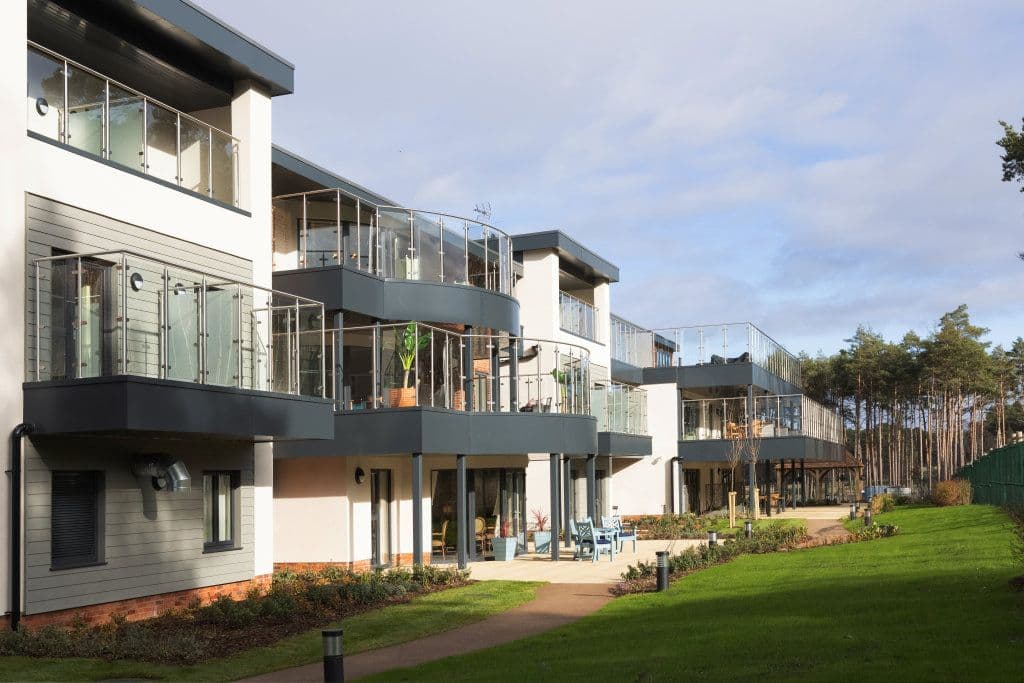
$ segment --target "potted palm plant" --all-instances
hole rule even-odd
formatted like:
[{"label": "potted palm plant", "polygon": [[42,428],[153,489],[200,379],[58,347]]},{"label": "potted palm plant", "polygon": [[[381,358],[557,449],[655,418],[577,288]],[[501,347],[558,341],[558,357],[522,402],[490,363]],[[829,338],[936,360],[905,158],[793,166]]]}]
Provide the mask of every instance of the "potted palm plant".
[{"label": "potted palm plant", "polygon": [[552,534],[550,530],[547,530],[548,516],[538,509],[532,509],[531,513],[534,523],[534,530],[533,534],[535,553],[545,553],[550,551],[550,547]]},{"label": "potted palm plant", "polygon": [[514,559],[518,543],[518,540],[511,532],[510,524],[508,520],[503,520],[500,525],[500,535],[492,539],[492,544],[494,555],[494,559],[498,561],[510,561]]},{"label": "potted palm plant", "polygon": [[429,334],[417,334],[417,322],[410,322],[404,328],[395,330],[396,339],[395,352],[401,364],[403,372],[403,386],[399,388],[391,388],[390,393],[390,406],[395,407],[407,407],[416,405],[416,388],[412,376],[412,370],[417,353],[429,345],[430,339]]}]

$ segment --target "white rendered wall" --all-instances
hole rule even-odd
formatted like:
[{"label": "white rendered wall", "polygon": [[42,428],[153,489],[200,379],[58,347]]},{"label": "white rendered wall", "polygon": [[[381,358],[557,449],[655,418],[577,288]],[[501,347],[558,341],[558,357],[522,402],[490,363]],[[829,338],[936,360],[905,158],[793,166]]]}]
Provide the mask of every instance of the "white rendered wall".
[{"label": "white rendered wall", "polygon": [[671,509],[671,477],[669,468],[673,466],[672,459],[678,455],[678,389],[674,384],[645,385],[648,402],[648,429],[652,437],[652,456],[631,461],[624,458],[616,459],[614,481],[615,501],[622,515],[660,514]]},{"label": "white rendered wall", "polygon": [[[0,14],[0,87],[0,146],[4,157],[0,167],[0,276],[0,316],[4,323],[0,328],[0,402],[1,461],[5,470],[11,467],[11,449],[10,430],[22,420],[23,412],[21,383],[24,377],[25,225],[25,204],[23,186],[26,158],[25,110],[24,105],[27,67],[25,43],[27,36],[27,3],[18,1],[5,3]],[[0,553],[0,612],[10,611],[9,596],[9,528],[9,485],[5,476],[0,491],[0,527],[4,541]]]}]

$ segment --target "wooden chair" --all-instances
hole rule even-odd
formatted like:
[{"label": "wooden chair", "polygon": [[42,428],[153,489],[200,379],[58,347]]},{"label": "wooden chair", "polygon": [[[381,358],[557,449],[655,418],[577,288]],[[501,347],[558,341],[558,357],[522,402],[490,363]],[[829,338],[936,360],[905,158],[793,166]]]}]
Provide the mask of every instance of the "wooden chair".
[{"label": "wooden chair", "polygon": [[732,440],[745,438],[746,434],[746,430],[745,426],[734,422],[726,422],[726,438]]},{"label": "wooden chair", "polygon": [[432,555],[438,548],[442,554],[442,558],[446,557],[447,546],[446,541],[446,535],[449,522],[447,519],[442,522],[441,530],[438,532],[433,532],[431,546],[432,544]]},{"label": "wooden chair", "polygon": [[476,517],[475,522],[475,541],[479,544],[481,553],[485,552],[488,546],[489,536],[484,518],[480,517]]}]

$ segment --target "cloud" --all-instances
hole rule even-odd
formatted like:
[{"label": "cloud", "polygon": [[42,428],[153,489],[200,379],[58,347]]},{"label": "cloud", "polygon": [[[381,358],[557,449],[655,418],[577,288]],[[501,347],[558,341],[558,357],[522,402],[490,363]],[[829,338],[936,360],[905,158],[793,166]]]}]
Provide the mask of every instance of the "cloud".
[{"label": "cloud", "polygon": [[297,94],[275,100],[275,140],[382,193],[422,207],[466,215],[482,200],[493,204],[495,221],[512,232],[560,227],[621,267],[622,282],[613,288],[613,307],[631,320],[654,326],[751,319],[792,349],[833,350],[862,323],[896,337],[911,326],[922,331],[943,312],[965,302],[999,342],[1020,334],[1019,293],[1024,285],[1024,269],[1013,254],[1024,247],[1024,197],[999,180],[995,121],[1024,115],[1014,59],[1024,21],[1024,9],[1012,1],[939,6],[929,2],[806,3],[546,2],[327,3],[293,0],[284,14],[278,5],[205,0],[201,4],[296,63]]}]

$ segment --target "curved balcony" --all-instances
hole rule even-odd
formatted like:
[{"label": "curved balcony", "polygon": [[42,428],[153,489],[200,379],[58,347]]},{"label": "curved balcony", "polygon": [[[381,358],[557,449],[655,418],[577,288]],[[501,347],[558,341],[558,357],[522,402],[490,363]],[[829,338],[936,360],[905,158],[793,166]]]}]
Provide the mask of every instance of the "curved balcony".
[{"label": "curved balcony", "polygon": [[274,202],[275,236],[275,284],[324,301],[329,310],[349,310],[384,319],[420,318],[514,331],[518,329],[518,303],[512,296],[511,238],[500,229],[475,220],[441,213],[369,204],[339,188],[275,197]]},{"label": "curved balcony", "polygon": [[332,444],[296,444],[281,453],[285,456],[429,452],[477,454],[539,452],[594,453],[597,445],[596,422],[591,413],[589,352],[585,348],[564,342],[518,337],[506,334],[476,335],[415,322],[327,330],[328,395],[335,400],[337,440]]},{"label": "curved balcony", "polygon": [[321,349],[324,338],[324,309],[320,302],[188,268],[124,250],[37,258],[29,274],[26,352],[25,417],[37,424],[39,433],[135,430],[278,438],[330,438],[330,403],[325,400],[323,353],[304,354],[311,345]]}]

